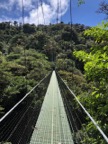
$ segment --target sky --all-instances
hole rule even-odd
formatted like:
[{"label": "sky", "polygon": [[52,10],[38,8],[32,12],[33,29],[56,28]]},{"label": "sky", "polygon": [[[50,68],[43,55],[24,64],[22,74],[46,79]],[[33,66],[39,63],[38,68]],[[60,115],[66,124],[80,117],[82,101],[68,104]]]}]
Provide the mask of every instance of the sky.
[{"label": "sky", "polygon": [[[24,23],[28,23],[37,25],[38,24],[43,24],[56,23],[57,21],[57,13],[58,1],[59,3],[59,12],[58,17],[62,17],[61,18],[64,23],[69,23],[70,21],[70,11],[69,0],[23,0],[24,6]],[[96,11],[99,7],[99,3],[103,0],[85,0],[85,4],[78,6],[78,0],[72,0],[72,19],[73,23],[78,23],[83,24],[87,26],[95,26],[100,23],[101,23],[102,20],[104,20],[105,16],[104,14],[97,14]],[[19,23],[22,22],[22,0],[0,0],[0,22],[5,21],[18,21]],[[41,1],[43,2],[41,7]],[[104,0],[107,2],[108,2],[108,0]]]}]

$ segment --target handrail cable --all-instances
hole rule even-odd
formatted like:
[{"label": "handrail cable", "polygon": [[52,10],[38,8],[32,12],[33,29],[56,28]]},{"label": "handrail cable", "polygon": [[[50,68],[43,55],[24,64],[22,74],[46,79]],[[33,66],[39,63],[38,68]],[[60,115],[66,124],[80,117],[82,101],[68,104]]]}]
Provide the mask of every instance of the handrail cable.
[{"label": "handrail cable", "polygon": [[[10,120],[12,121],[5,121],[7,122],[6,125],[2,126],[2,128],[0,126],[0,131],[2,130],[2,133],[5,129],[5,128],[11,125],[11,122],[12,124],[15,119],[13,118],[17,117],[16,118],[20,116],[21,112],[23,112],[24,109],[26,109],[26,106],[24,107],[23,108],[20,112],[15,114],[15,116]],[[0,133],[1,135],[1,132]]]},{"label": "handrail cable", "polygon": [[22,120],[25,115],[28,111],[32,104],[31,102],[30,104],[26,110],[23,114],[18,122],[12,131],[7,139],[8,141],[9,139],[13,134],[14,132],[15,131]]},{"label": "handrail cable", "polygon": [[74,112],[79,122],[82,126],[83,129],[86,134],[86,135],[89,139],[88,131],[87,133],[86,129],[80,119],[77,112],[76,111]]},{"label": "handrail cable", "polygon": [[[0,141],[4,142],[9,141],[13,143],[22,144],[29,141],[31,134],[33,130],[32,126],[34,127],[35,124],[37,120],[37,118],[39,114],[40,108],[37,102],[37,105],[35,105],[35,101],[40,101],[39,98],[39,94],[37,90],[43,86],[43,85],[39,84],[34,91],[32,91],[28,97],[24,99],[22,103],[21,103],[4,119],[0,124]],[[51,73],[41,82],[45,85],[46,85],[49,80]],[[35,96],[34,94],[37,92],[37,93]],[[40,95],[42,96],[42,92]],[[11,122],[10,120],[11,118]]]},{"label": "handrail cable", "polygon": [[[0,132],[2,129],[2,134],[5,130],[5,129],[9,127],[10,129],[11,125],[14,125],[14,122],[20,117],[22,113],[26,108],[26,107],[27,106],[23,107],[23,109],[12,118],[11,121],[7,121],[5,126],[4,124],[2,128],[0,128]],[[1,131],[0,133],[1,135]]]},{"label": "handrail cable", "polygon": [[90,119],[95,126],[98,130],[105,140],[107,142],[108,142],[108,138],[101,128],[99,126],[97,123],[89,113],[81,103],[73,92],[69,87],[59,75],[60,78],[63,82],[67,88],[74,97],[80,106],[84,111]]},{"label": "handrail cable", "polygon": [[[61,83],[60,85],[61,92],[62,94],[63,100],[65,104],[66,113],[69,121],[70,127],[72,129],[73,133],[74,136],[76,129],[78,131],[79,130],[77,124],[76,123],[76,119],[75,119],[76,117],[78,121],[82,127],[84,131],[86,136],[89,138],[89,136],[85,128],[78,115],[76,111],[74,111],[74,116],[72,110],[74,110],[74,109],[73,105],[71,110],[71,106],[70,108],[69,103],[66,96],[68,94],[65,94],[65,89],[62,85]],[[81,141],[82,139],[82,137],[79,133],[79,137]],[[57,74],[59,77],[60,78],[59,74],[57,72]],[[78,143],[77,139],[74,140]],[[73,123],[72,121],[71,123],[71,119],[72,118]],[[71,117],[70,119],[70,115]],[[74,129],[75,127],[75,131]]]},{"label": "handrail cable", "polygon": [[[65,96],[62,97],[63,103],[66,105],[64,105],[67,117],[69,122],[70,128],[72,131],[72,135],[74,136],[75,135],[75,131],[73,127],[73,125],[70,118],[69,113],[71,114],[72,119],[74,123],[74,126],[77,130],[77,126],[76,126],[74,118],[72,113],[68,105],[67,100],[65,94],[63,94]],[[65,88],[61,87],[61,90]],[[77,139],[76,142],[78,143]],[[62,94],[62,91],[61,92]]]},{"label": "handrail cable", "polygon": [[47,75],[35,86],[25,95],[22,99],[9,110],[1,119],[0,117],[0,122],[2,122],[14,109],[27,98],[27,97],[35,88],[39,86],[46,77],[48,77],[49,74]]},{"label": "handrail cable", "polygon": [[[66,97],[66,92],[62,84],[60,84],[61,94],[62,92],[62,98],[65,105],[64,104],[66,112],[69,122],[70,126],[70,127],[73,133],[74,136],[75,134],[76,129],[78,132],[78,126],[77,126],[75,118],[69,105],[68,101]],[[81,135],[80,134],[79,137],[81,141],[82,139]],[[74,140],[78,143],[77,139]],[[56,74],[60,77],[58,73]],[[71,119],[70,117],[71,115]],[[72,121],[71,120],[72,117]],[[73,123],[71,122],[73,121]],[[75,112],[74,111],[74,113],[75,113]],[[87,136],[88,136],[88,135],[87,134]]]},{"label": "handrail cable", "polygon": [[[15,131],[21,122],[24,117],[28,111],[32,103],[31,101],[29,105],[29,107],[27,104],[27,109],[25,109],[25,110],[20,118],[18,122],[10,133],[10,134],[7,139],[7,141],[8,141]],[[18,133],[19,131],[19,134],[22,132],[17,130]]]},{"label": "handrail cable", "polygon": [[[60,89],[62,94],[62,98],[64,102],[65,105],[64,105],[66,109],[67,114],[66,112],[69,121],[70,127],[74,133],[76,131],[76,129],[78,133],[79,129],[78,127],[80,126],[77,126],[77,121],[83,129],[85,134],[85,136],[89,138],[88,132],[87,132],[85,127],[84,127],[83,123],[80,118],[78,113],[75,109],[74,106],[70,105],[69,101],[68,101],[67,97],[68,93],[64,90],[66,89],[61,82],[62,82],[60,78],[59,80],[58,78]],[[79,134],[79,137],[81,141],[82,139],[82,135]],[[57,72],[57,76],[59,76],[59,79],[60,77],[58,73]],[[77,139],[75,139],[75,140],[78,144]],[[70,95],[70,91],[68,91],[69,93]],[[74,112],[75,113],[72,112],[73,110]],[[72,117],[72,122],[71,120]],[[74,130],[75,128],[75,131]]]},{"label": "handrail cable", "polygon": [[[25,112],[25,110],[26,110],[27,106],[24,107],[17,115],[14,116],[11,120],[11,121],[7,121],[6,124],[3,126],[5,128],[2,130],[2,132],[1,132],[1,136],[3,132],[7,129],[7,131],[6,132],[8,132],[6,133],[7,134],[2,137],[2,139],[4,139],[4,141],[8,139],[6,138],[8,136],[8,134],[10,135],[13,128],[16,126],[16,121],[18,121],[20,117],[22,117],[22,114]],[[4,126],[5,126],[5,127]]]}]

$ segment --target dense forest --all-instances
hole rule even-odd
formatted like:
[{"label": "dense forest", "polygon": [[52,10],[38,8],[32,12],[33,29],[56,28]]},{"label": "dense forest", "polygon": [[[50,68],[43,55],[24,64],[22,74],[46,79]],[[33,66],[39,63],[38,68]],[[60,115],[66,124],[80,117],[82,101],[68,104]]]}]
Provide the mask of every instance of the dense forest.
[{"label": "dense forest", "polygon": [[[62,22],[58,24],[42,25],[34,26],[36,25],[24,24],[23,26],[15,21],[13,25],[9,22],[4,22],[0,23],[0,115],[2,116],[13,106],[34,86],[48,73],[54,69],[56,69],[62,78],[67,82],[69,86],[74,92],[82,103],[98,123],[106,134],[108,133],[108,97],[107,99],[108,91],[108,35],[108,23],[103,23],[96,27],[89,27],[84,25],[78,24],[73,24],[71,29],[71,24],[65,24]],[[90,121],[86,125],[86,130],[91,131],[91,135],[95,138],[88,139],[86,138],[83,140],[87,143],[104,144],[101,138],[97,138],[96,132]]]},{"label": "dense forest", "polygon": [[[81,71],[83,72],[83,63],[78,61],[73,54],[72,55],[74,49],[79,50],[84,49],[88,51],[90,50],[91,44],[93,40],[92,39],[90,40],[84,36],[83,31],[88,28],[83,25],[77,24],[73,25],[72,34],[72,38],[71,35],[71,29],[69,24],[67,25],[62,23],[54,25],[46,26],[40,25],[38,26],[26,24],[23,27],[16,22],[15,21],[13,26],[11,24],[7,22],[8,23],[0,23],[0,57],[1,61],[0,68],[0,75],[1,77],[0,81],[2,87],[0,87],[0,92],[2,96],[1,101],[1,112],[6,111],[13,105],[26,93],[25,80],[27,77],[27,86],[28,90],[32,87],[45,75],[54,67],[63,75],[67,75],[67,80],[70,76],[71,77],[73,71],[76,86],[79,82],[80,87],[82,83],[86,83],[86,80],[85,80]],[[77,93],[79,93],[78,91],[77,89]]]}]

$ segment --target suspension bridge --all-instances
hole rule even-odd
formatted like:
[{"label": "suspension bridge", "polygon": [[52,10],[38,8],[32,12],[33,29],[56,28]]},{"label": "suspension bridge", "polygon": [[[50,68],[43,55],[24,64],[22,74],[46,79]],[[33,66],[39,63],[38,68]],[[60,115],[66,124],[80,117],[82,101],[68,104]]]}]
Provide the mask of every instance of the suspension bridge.
[{"label": "suspension bridge", "polygon": [[[86,144],[86,142],[82,142],[82,134],[78,133],[83,125],[80,118],[76,112],[69,108],[69,102],[66,97],[70,93],[79,105],[84,112],[92,122],[97,130],[98,131],[98,135],[101,136],[104,141],[105,144],[108,143],[108,139],[107,137],[95,121],[79,101],[75,95],[64,82],[60,76],[54,71],[48,75],[44,78],[29,92],[9,111],[0,119],[0,143],[2,144],[6,144],[4,143],[9,142],[12,144],[78,144],[82,143]],[[37,89],[39,89],[39,87],[43,87],[46,86],[46,89],[45,96],[42,103],[38,100],[42,98],[41,94],[37,95]],[[89,134],[87,134],[85,129],[83,136],[88,137],[89,137]],[[80,116],[83,117],[83,115]],[[63,90],[65,89],[66,91]]]},{"label": "suspension bridge", "polygon": [[43,104],[38,120],[34,129],[30,143],[31,144],[36,144],[34,143],[40,144],[44,143],[49,144],[56,144],[60,143],[67,144],[73,144],[72,136],[68,122],[64,107],[58,84],[56,76],[55,71],[53,71],[49,86],[46,94],[45,97]]}]

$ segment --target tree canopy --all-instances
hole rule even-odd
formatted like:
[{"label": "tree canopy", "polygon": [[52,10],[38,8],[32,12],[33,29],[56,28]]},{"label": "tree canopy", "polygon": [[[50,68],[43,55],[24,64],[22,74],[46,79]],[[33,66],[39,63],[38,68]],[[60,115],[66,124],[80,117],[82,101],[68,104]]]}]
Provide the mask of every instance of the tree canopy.
[{"label": "tree canopy", "polygon": [[[95,41],[90,50],[90,53],[88,53],[83,50],[79,51],[75,51],[74,54],[77,58],[84,62],[84,66],[85,74],[87,81],[92,82],[93,82],[93,86],[91,87],[92,91],[87,97],[83,97],[83,96],[80,97],[82,102],[86,105],[85,106],[89,111],[92,115],[97,121],[105,133],[107,134],[108,128],[108,118],[107,120],[108,108],[107,94],[108,90],[108,59],[108,23],[104,23],[104,21],[101,25],[97,26],[85,31],[85,35],[93,37]],[[104,143],[101,138],[97,138],[99,137],[97,136],[89,140],[96,143]],[[94,129],[90,124],[89,122],[87,126],[88,131]],[[94,132],[92,130],[92,136],[95,135],[95,129]]]}]

